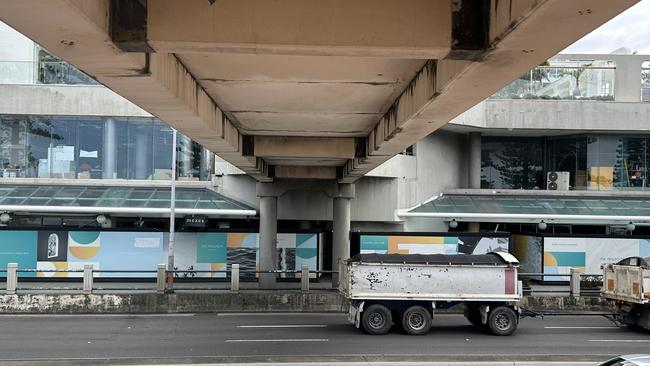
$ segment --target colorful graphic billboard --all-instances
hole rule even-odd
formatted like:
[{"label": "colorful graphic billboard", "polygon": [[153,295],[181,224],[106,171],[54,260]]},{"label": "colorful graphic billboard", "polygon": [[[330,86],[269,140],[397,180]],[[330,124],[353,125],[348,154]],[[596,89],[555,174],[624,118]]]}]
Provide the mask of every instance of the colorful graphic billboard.
[{"label": "colorful graphic billboard", "polygon": [[[520,267],[519,271],[522,273],[542,273],[542,265],[543,239],[541,236],[525,235],[513,235],[513,253],[520,263]],[[539,276],[538,277],[534,277],[531,279],[541,279]]]},{"label": "colorful graphic billboard", "polygon": [[[18,268],[35,269],[37,264],[37,245],[38,233],[35,231],[6,231],[2,230],[0,233],[0,269],[6,269],[8,263],[17,263]],[[21,277],[34,277],[37,275],[33,272],[29,273],[17,273]],[[0,273],[3,278],[7,273]]]},{"label": "colorful graphic billboard", "polygon": [[[578,268],[581,272],[591,275],[601,275],[601,265],[607,263],[614,263],[631,256],[639,256],[644,257],[650,255],[650,240],[646,239],[630,238],[590,238],[568,237],[544,237],[543,265],[545,274],[570,274],[570,268]],[[569,276],[545,276],[544,281],[569,281]]]},{"label": "colorful graphic billboard", "polygon": [[[37,267],[39,277],[81,277],[83,273],[73,272],[47,272],[51,270],[82,270],[85,264],[92,264],[95,270],[117,270],[121,271],[136,270],[154,270],[159,263],[164,263],[165,257],[163,251],[163,234],[159,232],[110,232],[88,231],[71,231],[67,232],[55,231],[39,231],[38,236],[38,258]],[[154,277],[155,273],[112,273],[100,272],[95,274],[96,277]]]},{"label": "colorful graphic billboard", "polygon": [[[151,270],[151,273],[122,273],[97,272],[95,277],[155,277],[155,270],[158,264],[167,263],[168,234],[159,232],[83,231],[62,231],[58,230],[22,231],[0,230],[0,268],[6,268],[7,263],[17,262],[19,268],[39,270],[35,272],[20,272],[19,277],[82,277],[82,272],[55,272],[59,270],[83,270],[84,265],[92,263],[94,270]],[[226,277],[226,272],[210,273],[191,273],[195,270],[226,271],[232,263],[239,263],[242,277],[255,278],[259,260],[259,235],[255,233],[212,232],[190,233],[176,233],[174,251],[176,271],[188,271],[177,273],[181,277]],[[278,233],[277,260],[279,270],[300,271],[302,264],[306,264],[310,270],[318,270],[318,233]],[[287,274],[282,277],[292,277],[294,274]],[[0,273],[0,277],[4,277],[5,273]]]},{"label": "colorful graphic billboard", "polygon": [[436,236],[414,235],[390,235],[360,234],[360,253],[392,254],[396,253],[403,254],[456,254],[460,253],[469,254],[484,254],[491,251],[509,251],[509,237],[457,236]]}]

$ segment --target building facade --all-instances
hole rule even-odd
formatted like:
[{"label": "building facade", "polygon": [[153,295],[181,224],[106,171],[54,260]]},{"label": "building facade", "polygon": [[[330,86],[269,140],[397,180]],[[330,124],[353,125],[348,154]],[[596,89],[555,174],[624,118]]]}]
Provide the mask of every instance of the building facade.
[{"label": "building facade", "polygon": [[[353,191],[343,197],[351,206],[352,251],[406,251],[462,253],[498,249],[515,250],[516,241],[537,239],[516,239],[511,235],[583,235],[598,237],[649,235],[650,174],[650,56],[617,53],[609,55],[559,55],[531,71],[355,182]],[[163,262],[169,240],[170,182],[174,167],[180,190],[176,200],[179,255],[179,268],[219,271],[238,261],[245,261],[253,270],[259,260],[257,252],[261,198],[254,179],[180,133],[174,148],[173,129],[0,22],[0,208],[9,218],[0,230],[8,238],[31,230],[34,249],[51,233],[65,232],[67,246],[82,240],[76,232],[98,232],[91,242],[114,243],[111,232],[138,233],[161,241],[148,264]],[[277,243],[277,268],[294,269],[307,262],[312,269],[331,269],[333,218],[340,192],[332,180],[275,179],[278,229],[284,236]],[[33,265],[48,268],[55,262],[80,263],[84,261],[44,260],[34,254]],[[551,174],[567,181],[557,185]],[[116,266],[110,258],[102,266]]]}]

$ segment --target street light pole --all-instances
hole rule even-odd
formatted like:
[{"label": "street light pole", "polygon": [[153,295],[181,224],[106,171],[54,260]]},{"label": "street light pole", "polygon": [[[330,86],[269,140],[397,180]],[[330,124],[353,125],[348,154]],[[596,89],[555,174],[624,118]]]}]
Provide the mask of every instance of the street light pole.
[{"label": "street light pole", "polygon": [[176,183],[177,138],[177,129],[172,129],[173,133],[172,142],[172,162],[171,185],[170,210],[170,222],[168,250],[168,262],[167,267],[168,271],[167,278],[167,292],[173,292],[173,288],[174,268],[174,245],[175,223],[175,215]]}]

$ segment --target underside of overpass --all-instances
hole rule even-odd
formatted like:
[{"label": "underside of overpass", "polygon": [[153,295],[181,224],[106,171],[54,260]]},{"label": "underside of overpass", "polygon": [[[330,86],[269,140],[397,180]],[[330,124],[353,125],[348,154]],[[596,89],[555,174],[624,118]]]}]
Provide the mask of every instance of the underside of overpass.
[{"label": "underside of overpass", "polygon": [[632,0],[274,0],[25,0],[0,2],[0,18],[51,51],[262,182],[279,178],[336,179],[342,183],[351,183],[386,160],[437,129],[478,102],[636,2]]},{"label": "underside of overpass", "polygon": [[[333,210],[332,268],[349,256],[350,201],[355,195],[354,182],[366,173],[429,134],[638,1],[634,0],[227,0],[0,0],[0,19],[134,103],[196,141],[256,179],[260,206],[259,270],[273,270],[277,261],[277,198],[291,190],[320,189],[331,198]],[[273,287],[275,274],[260,273],[260,286]],[[169,268],[173,268],[173,253],[170,248]]]}]

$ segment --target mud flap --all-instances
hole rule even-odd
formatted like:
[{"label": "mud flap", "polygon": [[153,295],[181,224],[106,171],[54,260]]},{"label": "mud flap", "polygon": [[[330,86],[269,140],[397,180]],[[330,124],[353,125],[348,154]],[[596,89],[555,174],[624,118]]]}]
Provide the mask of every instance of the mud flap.
[{"label": "mud flap", "polygon": [[361,314],[363,310],[364,303],[363,301],[357,304],[351,303],[349,307],[348,317],[348,321],[353,324],[356,328],[360,328]]}]

